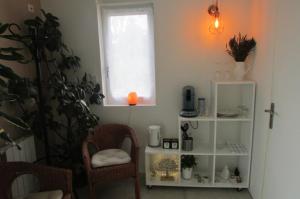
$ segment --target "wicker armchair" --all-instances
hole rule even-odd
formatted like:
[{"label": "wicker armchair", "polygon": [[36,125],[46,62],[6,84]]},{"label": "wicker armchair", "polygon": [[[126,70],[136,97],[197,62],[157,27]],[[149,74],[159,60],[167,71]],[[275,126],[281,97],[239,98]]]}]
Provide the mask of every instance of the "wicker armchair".
[{"label": "wicker armchair", "polygon": [[[113,181],[121,179],[130,178],[135,178],[135,193],[136,199],[140,199],[140,185],[138,173],[138,151],[139,147],[137,139],[134,130],[127,126],[118,124],[108,124],[106,125],[98,126],[95,130],[94,134],[87,137],[83,144],[82,149],[83,157],[88,179],[89,185],[90,195],[90,199],[95,199],[95,183],[105,183],[108,181]],[[110,166],[96,168],[92,168],[91,163],[91,159],[90,154],[88,149],[90,144],[94,145],[97,151],[108,149],[116,149],[120,148],[123,142],[126,137],[130,138],[131,142],[131,150],[130,154],[131,158],[131,162],[125,164]]]},{"label": "wicker armchair", "polygon": [[40,187],[40,191],[45,191],[62,190],[64,195],[63,194],[63,199],[71,199],[72,193],[72,174],[70,170],[60,169],[49,167],[23,162],[0,162],[0,174],[1,178],[0,183],[0,199],[12,199],[11,187],[14,180],[19,176],[26,174],[31,174],[35,176],[39,179]]}]

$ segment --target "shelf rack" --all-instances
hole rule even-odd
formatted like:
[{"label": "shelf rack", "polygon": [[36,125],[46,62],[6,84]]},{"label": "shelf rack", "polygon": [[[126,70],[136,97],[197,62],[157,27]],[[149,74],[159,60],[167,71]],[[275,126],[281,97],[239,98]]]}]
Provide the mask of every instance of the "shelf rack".
[{"label": "shelf rack", "polygon": [[[179,140],[179,150],[168,150],[160,148],[156,148],[146,147],[145,154],[146,180],[146,185],[151,186],[171,186],[194,187],[241,188],[249,188],[251,159],[253,132],[253,127],[255,95],[255,82],[251,81],[213,82],[212,81],[211,98],[212,104],[211,111],[212,115],[190,118],[178,117],[178,132],[177,136]],[[151,177],[150,170],[152,162],[151,161],[152,155],[161,158],[170,157],[175,158],[178,162],[178,173],[175,175],[177,180],[172,182],[160,181],[158,177]],[[198,123],[198,130],[192,130],[192,136],[194,139],[194,147],[192,151],[185,151],[181,150],[182,140],[181,124],[186,122],[193,123]],[[194,169],[192,179],[188,180],[181,178],[181,155],[195,155],[197,162],[197,168]],[[248,107],[248,114],[244,116],[240,116],[235,118],[221,118],[217,117],[217,112],[225,108],[232,109],[240,105]],[[237,183],[231,180],[224,181],[218,175],[226,164],[232,172],[237,167],[240,171],[242,179],[242,183]],[[209,182],[205,183],[199,183],[197,179],[196,175],[209,176]],[[198,168],[199,164],[201,168]]]}]

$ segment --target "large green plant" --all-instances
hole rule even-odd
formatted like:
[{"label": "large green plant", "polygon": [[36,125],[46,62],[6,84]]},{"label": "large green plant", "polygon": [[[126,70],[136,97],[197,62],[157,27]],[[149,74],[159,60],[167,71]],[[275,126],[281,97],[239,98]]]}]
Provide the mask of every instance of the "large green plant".
[{"label": "large green plant", "polygon": [[[28,35],[17,36],[11,30],[9,35],[4,35],[0,34],[0,37],[7,38],[13,40],[18,41],[31,52],[32,58],[38,63],[39,69],[43,75],[42,81],[43,89],[42,89],[45,100],[45,105],[44,112],[46,120],[45,124],[52,135],[57,137],[56,142],[50,144],[50,156],[55,158],[55,163],[62,162],[71,161],[71,164],[80,161],[80,147],[82,139],[88,134],[89,130],[97,124],[99,117],[90,111],[89,104],[101,104],[102,100],[104,96],[101,92],[99,84],[94,82],[90,76],[86,74],[79,78],[79,75],[74,74],[80,67],[80,58],[74,55],[69,50],[62,40],[62,34],[59,28],[60,24],[58,18],[42,10],[42,17],[36,17],[32,19],[28,19],[24,23],[29,31]],[[40,118],[36,118],[32,124],[33,128],[36,132],[40,132],[38,123]],[[36,116],[36,114],[27,114],[29,115]]]},{"label": "large green plant", "polygon": [[[31,81],[27,78],[23,78],[13,71],[8,65],[12,64],[13,62],[17,62],[22,64],[26,64],[30,61],[22,54],[23,48],[15,47],[4,47],[0,46],[0,60],[2,60],[2,63],[0,63],[0,108],[2,108],[5,103],[14,104],[14,108],[19,108],[24,115],[24,100],[32,97],[36,97],[36,93]],[[0,21],[0,34],[2,39],[14,40],[22,40],[24,43],[26,39],[21,37],[13,32],[13,29],[20,29],[18,25],[14,24],[2,24]],[[13,115],[7,113],[1,109],[0,112],[0,117],[5,121],[25,131],[30,131],[29,125],[20,117]],[[15,145],[20,149],[20,147],[10,138],[9,133],[5,129],[0,126],[0,138],[9,143]],[[19,37],[19,39],[15,38]]]}]

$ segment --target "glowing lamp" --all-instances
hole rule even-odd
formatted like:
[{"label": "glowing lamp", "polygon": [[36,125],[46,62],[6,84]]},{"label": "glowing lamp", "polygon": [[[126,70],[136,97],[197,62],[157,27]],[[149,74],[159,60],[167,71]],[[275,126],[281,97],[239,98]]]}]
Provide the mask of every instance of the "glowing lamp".
[{"label": "glowing lamp", "polygon": [[209,6],[208,11],[209,15],[212,16],[212,21],[209,27],[209,31],[214,34],[217,34],[223,32],[224,28],[223,24],[220,18],[220,13],[219,9],[218,0],[216,2],[216,3]]},{"label": "glowing lamp", "polygon": [[220,24],[219,25],[219,20],[220,19],[216,18],[214,24],[214,28],[217,29],[218,29]]},{"label": "glowing lamp", "polygon": [[130,92],[128,95],[128,104],[131,106],[135,106],[136,105],[138,101],[138,97],[136,92]]}]

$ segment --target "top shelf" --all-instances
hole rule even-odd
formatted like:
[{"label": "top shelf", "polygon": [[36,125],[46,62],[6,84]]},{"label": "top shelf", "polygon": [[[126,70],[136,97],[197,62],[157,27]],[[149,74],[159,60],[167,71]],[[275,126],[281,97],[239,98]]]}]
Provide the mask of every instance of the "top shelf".
[{"label": "top shelf", "polygon": [[222,117],[204,116],[200,116],[188,118],[179,116],[179,121],[182,122],[212,122],[216,121],[225,122],[251,122],[252,120],[252,118],[242,117],[230,118]]},{"label": "top shelf", "polygon": [[185,121],[204,121],[202,122],[209,121],[215,121],[215,118],[212,116],[205,116],[189,117],[185,117],[179,116],[179,120],[184,122]]},{"label": "top shelf", "polygon": [[211,81],[214,83],[218,85],[255,85],[255,82],[253,81]]}]

